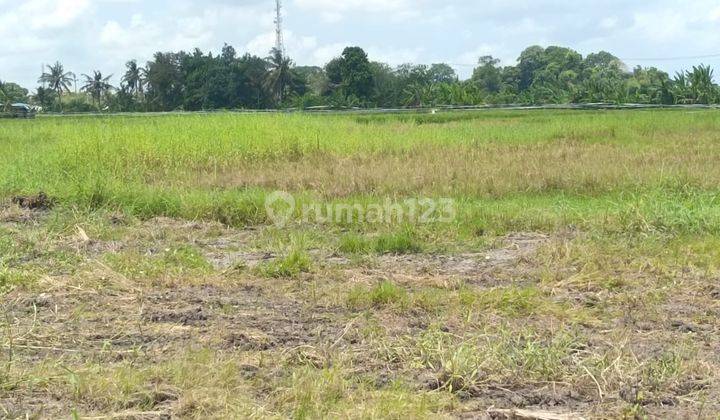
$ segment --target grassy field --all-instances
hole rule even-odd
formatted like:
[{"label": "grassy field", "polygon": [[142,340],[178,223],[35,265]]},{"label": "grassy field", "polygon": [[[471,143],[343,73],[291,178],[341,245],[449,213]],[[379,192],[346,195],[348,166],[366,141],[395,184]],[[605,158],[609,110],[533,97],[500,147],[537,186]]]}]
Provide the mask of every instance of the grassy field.
[{"label": "grassy field", "polygon": [[[659,110],[651,111],[502,111],[424,115],[254,115],[236,114],[41,118],[34,121],[0,121],[0,347],[0,417],[157,418],[247,418],[397,418],[555,416],[594,418],[717,418],[720,406],[720,114],[713,110]],[[419,199],[450,201],[455,211],[450,221],[422,223],[399,218],[378,224],[356,219],[305,220],[302,206],[370,206]],[[298,204],[285,226],[275,225],[264,204],[274,191],[290,192]]]}]

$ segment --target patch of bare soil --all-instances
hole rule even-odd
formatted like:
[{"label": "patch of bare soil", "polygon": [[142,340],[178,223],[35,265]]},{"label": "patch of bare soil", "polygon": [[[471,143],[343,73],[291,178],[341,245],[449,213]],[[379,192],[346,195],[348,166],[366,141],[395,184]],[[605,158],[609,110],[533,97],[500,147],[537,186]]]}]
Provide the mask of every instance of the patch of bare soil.
[{"label": "patch of bare soil", "polygon": [[448,255],[441,254],[437,255],[419,254],[397,255],[385,255],[378,258],[377,267],[366,271],[368,275],[378,276],[399,275],[424,277],[431,276],[437,278],[460,278],[471,284],[482,286],[494,285],[502,281],[496,275],[500,273],[511,274],[519,281],[531,268],[529,263],[531,258],[539,248],[550,241],[550,236],[533,233],[516,233],[499,239],[494,247],[483,252]]},{"label": "patch of bare soil", "polygon": [[491,420],[579,420],[583,419],[580,415],[571,413],[558,413],[549,411],[520,409],[503,409],[491,408],[484,412],[484,417]]},{"label": "patch of bare soil", "polygon": [[205,258],[216,270],[224,271],[236,267],[245,267],[252,268],[264,262],[273,260],[277,258],[275,254],[268,252],[255,252],[243,251],[236,248],[225,248],[217,243],[210,243],[201,245],[204,252]]},{"label": "patch of bare soil", "polygon": [[[382,255],[378,257],[372,267],[364,267],[365,275],[386,277],[391,275],[457,277],[476,283],[485,285],[493,282],[487,276],[498,270],[512,270],[516,275],[523,271],[523,266],[536,252],[543,245],[550,241],[550,236],[534,233],[515,233],[499,239],[495,247],[486,251],[474,253],[465,253],[457,255],[431,254]],[[248,251],[247,246],[256,231],[239,231],[211,240],[201,240],[196,242],[209,262],[218,270],[225,270],[233,267],[240,266],[252,268],[264,262],[278,258],[273,253]],[[350,265],[350,260],[346,257],[324,253],[320,251],[310,251],[315,260],[323,265],[344,267]]]},{"label": "patch of bare soil", "polygon": [[224,271],[237,267],[253,267],[265,261],[277,258],[271,253],[250,251],[249,245],[261,230],[257,228],[249,228],[241,230],[229,228],[217,222],[193,221],[186,221],[163,217],[157,217],[143,223],[150,235],[156,237],[164,237],[168,234],[184,236],[185,240],[198,248],[209,263],[218,271]]},{"label": "patch of bare soil", "polygon": [[280,347],[319,344],[338,336],[344,325],[336,319],[340,314],[332,309],[307,307],[298,301],[280,296],[268,296],[263,290],[253,287],[222,287],[209,285],[200,287],[182,287],[170,289],[151,289],[129,295],[95,290],[80,291],[60,290],[34,296],[12,293],[4,298],[3,311],[13,321],[12,328],[17,331],[13,344],[14,349],[35,360],[40,360],[49,354],[63,353],[103,355],[112,358],[140,350],[148,356],[165,357],[170,353],[198,346],[212,346],[229,349],[259,350]]},{"label": "patch of bare soil", "polygon": [[45,213],[45,211],[25,208],[15,204],[8,204],[4,205],[0,205],[0,225],[18,225],[34,223],[39,221]]},{"label": "patch of bare soil", "polygon": [[36,195],[24,196],[16,196],[11,199],[12,203],[15,204],[21,208],[32,210],[46,210],[50,209],[55,205],[55,201],[48,196],[43,192],[41,192]]},{"label": "patch of bare soil", "polygon": [[[301,347],[322,348],[342,340],[348,314],[339,309],[316,307],[260,287],[241,285],[208,285],[188,287],[127,288],[124,284],[107,284],[92,288],[85,288],[69,279],[57,281],[58,286],[38,295],[16,290],[5,296],[0,308],[8,326],[2,340],[2,355],[11,354],[12,362],[18,366],[39,366],[42,362],[55,361],[70,365],[92,362],[106,365],[127,360],[143,365],[161,363],[189,350],[210,348],[225,352],[287,351]],[[39,389],[30,393],[22,392],[0,393],[0,411],[24,413],[39,413],[43,416],[67,415],[69,407],[77,404],[70,401],[60,402],[52,395]],[[174,401],[158,397],[153,406],[161,416],[169,416],[173,409],[162,405]]]},{"label": "patch of bare soil", "polygon": [[[0,306],[8,327],[0,351],[11,355],[15,365],[34,366],[51,360],[71,366],[89,361],[106,365],[128,360],[143,366],[158,364],[191,349],[210,349],[230,354],[265,352],[323,366],[325,349],[337,350],[353,360],[355,370],[378,378],[378,382],[402,379],[413,383],[423,392],[441,387],[442,377],[424,367],[408,373],[400,361],[376,357],[377,353],[358,331],[379,322],[390,339],[420,335],[440,318],[432,314],[412,311],[398,313],[378,308],[370,317],[345,307],[328,307],[313,303],[308,294],[298,292],[298,279],[275,280],[248,278],[240,280],[224,271],[237,265],[252,266],[277,257],[273,254],[253,252],[249,246],[257,232],[231,229],[210,223],[156,219],[146,222],[139,237],[107,243],[95,242],[78,230],[73,243],[81,244],[90,258],[125,247],[158,247],[166,241],[187,241],[198,247],[219,272],[192,284],[135,283],[106,268],[76,277],[65,275],[44,279],[39,294],[17,289],[4,296]],[[544,234],[519,233],[502,237],[489,250],[455,255],[383,255],[359,267],[343,257],[312,253],[320,266],[341,266],[345,273],[337,281],[354,281],[358,275],[363,279],[390,278],[412,285],[418,282],[458,279],[480,288],[531,277],[536,266],[535,253],[552,239]],[[629,383],[618,395],[597,396],[596,389],[577,389],[566,383],[535,383],[521,380],[513,384],[488,384],[456,393],[463,411],[452,414],[468,418],[575,418],[573,413],[590,413],[602,403],[613,405],[638,401],[642,384]],[[666,315],[652,320],[629,316],[615,327],[626,329],[632,338],[627,345],[639,360],[665,358],[667,345],[688,338],[705,344],[696,348],[703,360],[717,362],[718,330],[716,319],[720,312],[717,287],[709,285],[705,294],[697,295],[679,291],[665,303]],[[67,398],[39,388],[29,393],[25,387],[23,392],[0,392],[0,408],[9,407],[21,412],[66,415]],[[669,414],[678,414],[679,396],[687,399],[718,388],[699,377],[681,378],[663,393],[642,395],[652,414],[666,407]],[[588,328],[588,348],[583,350],[609,354],[616,344],[599,340],[614,328],[619,315]],[[171,390],[157,389],[150,405],[159,417],[176,415],[178,395]],[[462,327],[449,320],[443,327],[445,332],[462,334]],[[542,322],[542,318],[514,320],[519,323]]]},{"label": "patch of bare soil", "polygon": [[210,229],[217,229],[221,231],[227,230],[223,227],[225,226],[218,222],[176,219],[167,217],[155,217],[144,222],[143,225],[149,229],[155,231],[206,231]]}]

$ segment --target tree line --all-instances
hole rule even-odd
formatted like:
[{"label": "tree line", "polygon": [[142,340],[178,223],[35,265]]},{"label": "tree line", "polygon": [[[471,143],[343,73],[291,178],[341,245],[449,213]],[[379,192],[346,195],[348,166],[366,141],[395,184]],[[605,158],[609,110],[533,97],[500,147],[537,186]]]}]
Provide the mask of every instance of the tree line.
[{"label": "tree line", "polygon": [[637,67],[630,69],[617,57],[604,51],[583,56],[570,48],[532,46],[522,52],[515,65],[502,66],[499,60],[491,56],[481,57],[470,78],[462,81],[450,65],[442,63],[427,65],[404,64],[396,67],[371,60],[361,47],[349,47],[323,67],[297,65],[282,52],[274,49],[264,58],[249,54],[239,55],[233,47],[225,44],[220,54],[204,53],[198,49],[191,52],[157,52],[144,66],[133,60],[127,62],[118,87],[111,84],[112,75],[106,75],[99,71],[81,75],[79,88],[77,76],[58,62],[47,67],[38,80],[39,85],[32,94],[16,84],[0,82],[0,102],[6,106],[15,101],[29,102],[48,111],[69,112],[106,110],[118,112],[169,111],[177,110],[256,109],[329,107],[414,107],[448,105],[586,103],[593,102],[662,104],[720,104],[720,87],[714,83],[713,69],[703,64],[672,76],[654,67]]}]

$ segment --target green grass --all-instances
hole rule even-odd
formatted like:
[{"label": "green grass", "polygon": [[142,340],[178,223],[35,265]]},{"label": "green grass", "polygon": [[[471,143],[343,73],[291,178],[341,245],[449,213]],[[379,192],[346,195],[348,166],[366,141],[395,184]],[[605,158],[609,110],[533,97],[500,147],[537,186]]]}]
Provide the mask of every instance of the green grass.
[{"label": "green grass", "polygon": [[340,239],[339,248],[340,252],[347,254],[366,254],[371,252],[382,255],[385,254],[410,254],[422,251],[422,245],[414,231],[406,227],[396,232],[384,233],[371,237],[353,233],[344,235]]},{"label": "green grass", "polygon": [[136,250],[131,250],[107,255],[106,260],[110,267],[130,279],[155,279],[163,277],[185,277],[212,273],[212,267],[198,251],[187,245],[181,245],[165,249],[155,255],[142,254]]},{"label": "green grass", "polygon": [[294,249],[286,256],[273,261],[262,264],[256,270],[260,276],[271,278],[291,278],[299,276],[300,274],[309,272],[312,265],[312,259],[304,250]]},{"label": "green grass", "polygon": [[[414,116],[239,115],[235,114],[84,118],[40,118],[30,124],[11,120],[0,125],[0,196],[45,192],[67,207],[120,210],[145,219],[160,216],[219,221],[232,226],[267,224],[263,199],[276,188],[296,193],[302,200],[324,203],[381,203],[387,198],[449,197],[457,201],[458,223],[433,227],[450,235],[460,232],[469,236],[492,232],[527,230],[550,230],[570,224],[600,230],[683,233],[720,232],[718,190],[720,171],[712,158],[719,150],[715,134],[720,126],[716,111],[683,111],[598,112],[550,111],[525,112],[505,111]],[[359,222],[350,226],[365,232],[378,229]],[[387,242],[388,252],[411,245]]]},{"label": "green grass", "polygon": [[380,254],[403,254],[416,253],[422,250],[421,246],[415,238],[413,232],[408,230],[404,230],[399,232],[381,235],[374,240],[373,247],[374,251]]},{"label": "green grass", "polygon": [[[0,404],[8,417],[133,417],[149,415],[189,418],[432,418],[484,415],[488,407],[542,407],[587,418],[654,417],[702,418],[718,410],[717,303],[720,262],[720,115],[715,111],[655,110],[651,111],[502,111],[413,115],[252,115],[234,114],[44,118],[0,123],[0,296],[6,300],[0,330]],[[448,197],[458,211],[453,221],[422,223],[396,219],[364,222],[357,216],[303,221],[303,206],[361,208]],[[297,203],[287,226],[274,226],[265,211],[265,198],[277,189],[292,193]],[[54,209],[34,212],[9,205],[11,197],[42,192],[56,200]]]},{"label": "green grass", "polygon": [[390,281],[385,280],[380,282],[376,285],[370,288],[363,286],[357,286],[350,290],[347,297],[348,306],[352,308],[364,308],[390,306],[405,307],[408,301],[408,293],[402,288]]}]

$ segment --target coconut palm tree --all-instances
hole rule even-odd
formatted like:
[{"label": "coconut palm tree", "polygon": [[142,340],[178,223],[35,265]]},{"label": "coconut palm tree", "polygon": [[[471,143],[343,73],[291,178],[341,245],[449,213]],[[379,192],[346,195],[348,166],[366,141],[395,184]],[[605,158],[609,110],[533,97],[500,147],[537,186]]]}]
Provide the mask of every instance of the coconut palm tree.
[{"label": "coconut palm tree", "polygon": [[81,89],[81,90],[90,94],[94,102],[99,110],[101,98],[115,87],[108,82],[112,75],[104,77],[100,71],[94,71],[92,76],[85,74],[81,75],[86,79],[84,84]]},{"label": "coconut palm tree", "polygon": [[269,66],[269,71],[266,76],[264,82],[264,87],[272,93],[279,105],[282,103],[287,89],[292,87],[295,78],[292,71],[293,61],[284,55],[280,50],[273,48],[270,55],[267,59]]},{"label": "coconut palm tree", "polygon": [[64,91],[69,92],[73,81],[75,78],[75,74],[71,72],[65,72],[63,66],[60,62],[56,62],[53,66],[47,66],[48,71],[43,73],[37,82],[44,84],[57,93],[59,105],[62,113],[62,92]]},{"label": "coconut palm tree", "polygon": [[143,95],[145,82],[145,69],[139,66],[138,65],[136,60],[132,60],[126,63],[126,71],[122,78],[122,81],[129,92],[139,97]]}]

